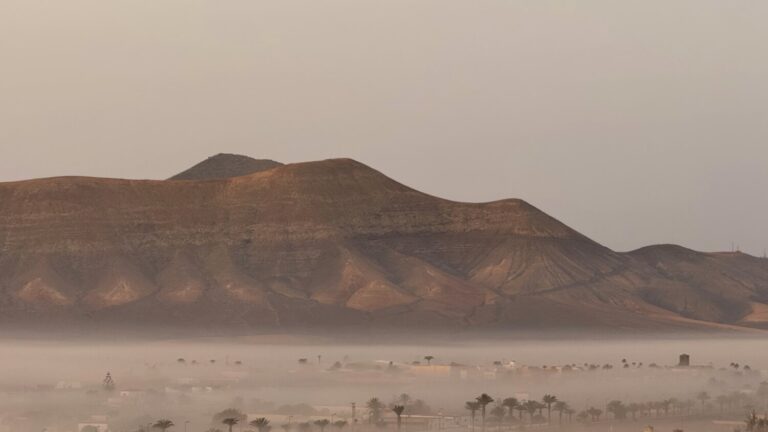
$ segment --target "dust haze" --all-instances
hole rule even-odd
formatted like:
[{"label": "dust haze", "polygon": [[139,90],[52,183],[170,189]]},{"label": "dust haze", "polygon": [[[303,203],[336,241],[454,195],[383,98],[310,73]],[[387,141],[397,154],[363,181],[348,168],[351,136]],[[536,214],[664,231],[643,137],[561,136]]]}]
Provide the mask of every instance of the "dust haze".
[{"label": "dust haze", "polygon": [[[710,339],[679,337],[595,340],[586,338],[540,338],[534,336],[503,340],[408,340],[378,344],[313,337],[266,337],[154,339],[139,338],[117,339],[24,338],[4,337],[0,343],[4,373],[0,375],[0,431],[138,431],[162,428],[157,422],[166,418],[175,424],[170,430],[191,432],[228,429],[225,418],[239,418],[233,430],[322,431],[327,418],[329,431],[398,431],[394,407],[403,405],[400,430],[415,432],[434,430],[471,431],[544,430],[597,430],[638,431],[651,424],[657,430],[731,431],[742,426],[749,411],[765,412],[768,393],[763,382],[768,361],[764,355],[768,342],[764,339],[721,337]],[[490,395],[484,423],[480,408],[475,413],[474,427],[469,404],[483,394]],[[681,363],[680,354],[690,355],[689,365]],[[545,395],[555,396],[547,409]],[[265,417],[269,425],[256,422]]]},{"label": "dust haze", "polygon": [[[768,432],[768,283],[766,214],[768,210],[768,109],[767,2],[680,0],[673,2],[454,0],[227,0],[40,1],[1,0],[0,25],[0,329],[25,324],[27,333],[0,333],[0,432],[747,432]],[[106,181],[84,178],[9,183],[59,175],[162,180],[222,151],[289,163],[344,157],[377,167],[391,179],[354,161],[319,162],[246,181],[186,183]],[[522,328],[621,328],[623,335],[511,334],[415,335],[424,317],[450,317],[451,329],[474,323]],[[223,327],[228,337],[109,332],[107,326],[126,323]],[[253,327],[344,322],[345,335],[241,335],[249,319]],[[639,336],[637,328],[732,330],[731,334]],[[382,310],[380,323],[402,329],[389,335],[351,334]],[[529,201],[477,206],[437,201],[435,197],[477,203],[516,197]],[[82,330],[77,337],[52,331],[71,322]],[[350,293],[361,291],[350,309]]]}]

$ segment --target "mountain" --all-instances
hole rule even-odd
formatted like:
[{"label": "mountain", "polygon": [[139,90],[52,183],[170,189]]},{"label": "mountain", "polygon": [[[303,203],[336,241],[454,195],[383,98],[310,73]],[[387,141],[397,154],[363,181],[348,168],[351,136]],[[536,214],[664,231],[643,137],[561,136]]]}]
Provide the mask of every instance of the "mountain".
[{"label": "mountain", "polygon": [[654,281],[643,292],[644,298],[648,301],[687,317],[720,322],[728,322],[751,326],[763,326],[768,323],[765,317],[759,316],[768,310],[765,305],[768,298],[768,260],[751,256],[740,252],[724,253],[702,253],[674,245],[656,245],[634,251],[629,254],[655,270],[658,274]]},{"label": "mountain", "polygon": [[284,164],[268,159],[254,159],[246,156],[222,153],[213,156],[178,174],[170,178],[170,180],[195,180],[222,179],[247,175],[271,169]]},{"label": "mountain", "polygon": [[179,175],[189,180],[148,181],[71,177],[0,183],[0,323],[89,323],[103,326],[131,324],[258,329],[316,328],[509,329],[604,329],[635,330],[710,329],[760,327],[768,321],[768,260],[737,254],[706,254],[664,244],[621,254],[596,243],[524,201],[514,199],[475,204],[448,201],[413,190],[356,161],[344,159],[271,166],[249,158],[220,154]]}]

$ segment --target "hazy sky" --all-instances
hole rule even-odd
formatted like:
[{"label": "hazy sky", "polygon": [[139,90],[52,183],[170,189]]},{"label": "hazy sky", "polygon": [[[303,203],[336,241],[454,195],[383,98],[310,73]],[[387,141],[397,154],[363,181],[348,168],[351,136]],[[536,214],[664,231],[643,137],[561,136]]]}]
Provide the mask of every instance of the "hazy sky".
[{"label": "hazy sky", "polygon": [[768,1],[643,1],[327,0],[91,0],[1,0],[0,17],[0,180],[75,174],[136,178],[165,178],[216,152],[234,152],[288,162],[351,156],[425,192],[457,200],[484,201],[507,197],[522,197],[594,239],[620,251],[660,242],[678,243],[703,250],[728,250],[732,241],[756,255],[768,246],[768,25]]}]

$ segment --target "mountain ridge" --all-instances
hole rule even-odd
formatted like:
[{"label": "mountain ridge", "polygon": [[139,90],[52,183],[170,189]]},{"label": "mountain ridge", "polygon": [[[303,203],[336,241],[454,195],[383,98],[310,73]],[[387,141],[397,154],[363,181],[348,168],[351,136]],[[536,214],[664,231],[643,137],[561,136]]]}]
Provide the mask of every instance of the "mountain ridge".
[{"label": "mountain ridge", "polygon": [[668,245],[655,245],[625,253],[611,251],[523,200],[509,199],[483,203],[462,203],[431,196],[404,185],[363,164],[349,159],[328,160],[275,166],[247,173],[218,164],[229,177],[180,180],[134,180],[64,177],[0,184],[0,322],[78,320],[105,324],[145,322],[149,325],[233,326],[259,329],[324,326],[447,328],[529,328],[698,329],[764,326],[763,310],[768,302],[768,261],[748,256],[698,252]]}]

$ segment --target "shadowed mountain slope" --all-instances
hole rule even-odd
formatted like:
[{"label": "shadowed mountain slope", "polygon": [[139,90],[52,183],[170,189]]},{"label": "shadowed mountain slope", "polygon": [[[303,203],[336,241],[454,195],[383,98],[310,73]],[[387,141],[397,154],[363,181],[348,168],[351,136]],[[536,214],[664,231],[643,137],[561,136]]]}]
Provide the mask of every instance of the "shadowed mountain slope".
[{"label": "shadowed mountain slope", "polygon": [[250,164],[252,172],[243,174],[243,161],[254,159],[218,155],[183,173],[187,181],[143,181],[73,177],[0,183],[0,321],[72,322],[168,324],[195,327],[217,325],[241,328],[332,327],[496,328],[705,329],[730,324],[759,326],[768,292],[768,261],[743,255],[704,254],[671,246],[655,246],[624,254],[605,248],[523,201],[515,199],[476,204],[447,201],[415,191],[354,160],[340,159],[286,165]]},{"label": "shadowed mountain slope", "polygon": [[653,268],[658,274],[657,279],[644,290],[643,295],[648,301],[685,316],[724,322],[738,322],[749,325],[759,325],[765,320],[756,315],[755,311],[762,311],[764,303],[768,300],[768,260],[737,252],[733,253],[702,253],[674,245],[658,245],[639,249],[628,254]]}]

